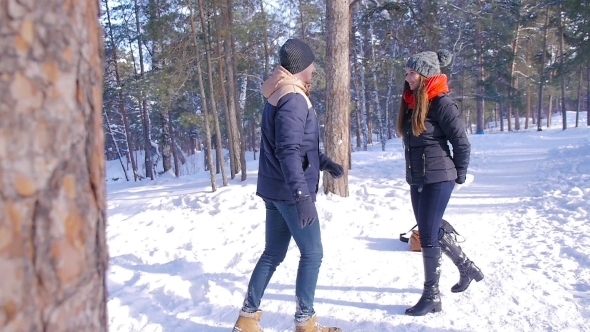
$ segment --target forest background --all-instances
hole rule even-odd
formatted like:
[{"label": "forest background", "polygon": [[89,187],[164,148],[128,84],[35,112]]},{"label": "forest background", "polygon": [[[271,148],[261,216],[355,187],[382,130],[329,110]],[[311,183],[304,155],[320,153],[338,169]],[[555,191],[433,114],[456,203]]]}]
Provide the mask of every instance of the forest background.
[{"label": "forest background", "polygon": [[[550,127],[553,113],[561,113],[563,130],[567,129],[566,113],[575,111],[575,124],[590,123],[590,2],[585,0],[541,1],[447,1],[425,0],[412,1],[354,0],[347,4],[343,1],[301,0],[278,1],[258,0],[103,0],[101,20],[105,35],[105,63],[103,112],[106,160],[119,159],[126,179],[106,179],[110,181],[153,179],[168,171],[178,176],[210,171],[213,192],[218,188],[215,174],[222,173],[222,186],[238,175],[246,179],[246,153],[257,154],[259,147],[259,123],[265,100],[260,91],[261,85],[278,64],[278,49],[287,38],[299,38],[310,44],[316,54],[316,71],[311,99],[319,117],[321,133],[345,133],[347,149],[331,151],[334,160],[350,160],[351,153],[378,142],[385,151],[387,140],[396,137],[395,124],[404,78],[404,66],[409,56],[424,50],[449,49],[454,55],[453,63],[442,71],[448,75],[451,92],[468,126],[469,133],[482,134],[491,127],[503,131]],[[325,70],[332,62],[348,68],[349,96],[326,87],[335,82]],[[334,25],[326,22],[334,15],[326,11],[349,12],[349,34],[342,44],[334,44]],[[342,45],[346,46],[344,57],[333,51]],[[346,99],[344,104],[330,102],[342,96]],[[587,111],[586,119],[579,119],[579,111]]]}]

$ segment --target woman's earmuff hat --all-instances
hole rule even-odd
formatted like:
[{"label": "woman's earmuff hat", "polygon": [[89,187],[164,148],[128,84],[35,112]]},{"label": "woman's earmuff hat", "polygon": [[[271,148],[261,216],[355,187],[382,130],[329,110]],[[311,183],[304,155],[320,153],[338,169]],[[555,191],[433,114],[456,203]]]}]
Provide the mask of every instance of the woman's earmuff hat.
[{"label": "woman's earmuff hat", "polygon": [[427,78],[440,74],[441,72],[440,68],[448,66],[451,62],[452,58],[452,53],[446,49],[442,49],[436,52],[428,51],[418,53],[409,58],[406,67],[411,69],[415,71],[421,75]]},{"label": "woman's earmuff hat", "polygon": [[306,43],[298,39],[288,39],[282,46],[279,51],[280,65],[292,74],[295,74],[301,72],[314,62],[315,58],[313,51]]}]

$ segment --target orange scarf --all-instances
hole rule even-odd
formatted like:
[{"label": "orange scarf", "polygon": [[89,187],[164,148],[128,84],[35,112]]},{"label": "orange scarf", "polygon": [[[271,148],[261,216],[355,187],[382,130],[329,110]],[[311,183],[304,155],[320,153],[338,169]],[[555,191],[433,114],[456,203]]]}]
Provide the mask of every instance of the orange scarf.
[{"label": "orange scarf", "polygon": [[[447,83],[447,76],[444,74],[439,74],[426,79],[426,89],[429,101],[435,97],[441,94],[449,92],[449,89]],[[413,91],[411,90],[405,90],[403,94],[403,99],[408,105],[408,109],[414,109],[415,103]]]}]

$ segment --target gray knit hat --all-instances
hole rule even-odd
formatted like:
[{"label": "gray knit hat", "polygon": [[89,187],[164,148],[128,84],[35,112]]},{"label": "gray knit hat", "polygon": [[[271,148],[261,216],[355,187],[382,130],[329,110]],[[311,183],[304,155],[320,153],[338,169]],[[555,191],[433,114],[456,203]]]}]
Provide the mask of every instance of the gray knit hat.
[{"label": "gray knit hat", "polygon": [[428,51],[418,53],[409,58],[406,67],[411,69],[415,71],[421,75],[427,78],[440,74],[441,72],[440,68],[449,65],[452,59],[452,55],[450,51],[443,49],[436,52]]},{"label": "gray knit hat", "polygon": [[293,74],[299,73],[312,64],[315,59],[314,54],[309,45],[298,39],[288,39],[279,50],[280,65]]}]

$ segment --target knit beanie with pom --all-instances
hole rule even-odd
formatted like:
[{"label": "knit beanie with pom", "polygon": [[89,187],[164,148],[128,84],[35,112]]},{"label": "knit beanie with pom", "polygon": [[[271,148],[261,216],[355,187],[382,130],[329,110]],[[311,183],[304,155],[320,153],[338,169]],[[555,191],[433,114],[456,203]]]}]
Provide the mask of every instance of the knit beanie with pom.
[{"label": "knit beanie with pom", "polygon": [[452,54],[449,50],[442,49],[436,52],[428,51],[418,53],[409,58],[406,67],[411,69],[415,71],[421,75],[427,78],[440,74],[441,72],[440,68],[446,66],[450,64],[452,59]]}]

